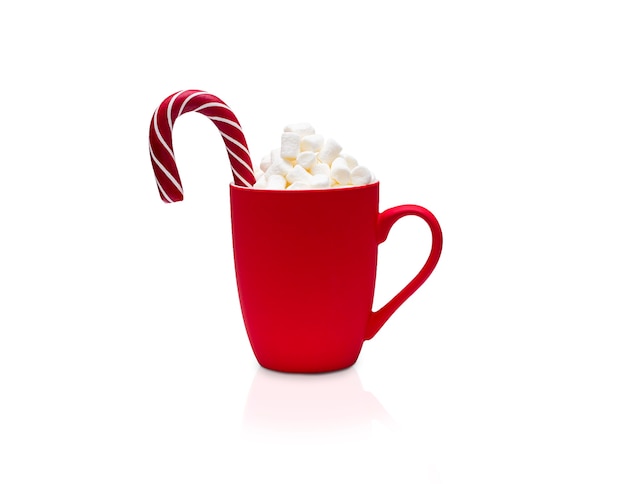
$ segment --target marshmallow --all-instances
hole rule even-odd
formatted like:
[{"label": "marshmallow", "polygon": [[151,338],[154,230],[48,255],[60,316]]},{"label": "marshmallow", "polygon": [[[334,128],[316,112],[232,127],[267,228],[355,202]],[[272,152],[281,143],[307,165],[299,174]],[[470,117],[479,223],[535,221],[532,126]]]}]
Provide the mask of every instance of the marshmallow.
[{"label": "marshmallow", "polygon": [[300,181],[297,182],[292,184],[287,187],[287,190],[306,190],[311,188],[308,184]]},{"label": "marshmallow", "polygon": [[266,189],[275,190],[281,190],[285,189],[286,185],[286,180],[283,176],[279,175],[272,175],[267,178],[267,182]]},{"label": "marshmallow", "polygon": [[296,159],[296,165],[302,166],[304,169],[308,170],[312,168],[316,162],[316,154],[312,151],[304,151],[299,153]]},{"label": "marshmallow", "polygon": [[270,159],[271,163],[270,164],[275,162],[282,158],[280,154],[280,148],[275,148],[277,149],[273,149],[270,153]]},{"label": "marshmallow", "polygon": [[287,161],[281,158],[282,157],[277,157],[272,163],[269,168],[265,171],[265,175],[268,179],[273,175],[278,174],[276,175],[286,176],[292,168],[291,164]]},{"label": "marshmallow", "polygon": [[300,134],[293,132],[284,132],[281,136],[281,144],[280,153],[281,157],[290,160],[295,160],[299,152],[300,146]]},{"label": "marshmallow", "polygon": [[369,169],[363,166],[358,166],[351,170],[350,175],[351,181],[353,185],[363,185],[371,183],[373,181],[373,177]]},{"label": "marshmallow", "polygon": [[359,165],[355,157],[351,155],[347,154],[341,153],[340,156],[345,159],[348,167],[351,171],[352,170]]},{"label": "marshmallow", "polygon": [[342,152],[342,148],[333,138],[328,138],[325,142],[323,146],[318,155],[318,159],[322,162],[331,165],[332,161]]},{"label": "marshmallow", "polygon": [[287,181],[291,184],[296,184],[294,183],[300,182],[304,183],[308,185],[312,177],[312,175],[306,171],[307,170],[300,165],[296,165],[296,166],[292,168],[289,172],[286,177]]},{"label": "marshmallow", "polygon": [[264,156],[262,160],[261,159],[260,167],[261,171],[265,172],[268,169],[272,162],[272,155],[270,154],[265,156]]},{"label": "marshmallow", "polygon": [[300,142],[300,147],[301,151],[312,151],[316,153],[320,151],[324,144],[324,137],[318,134],[311,134],[313,135],[303,136]]},{"label": "marshmallow", "polygon": [[259,176],[256,176],[256,183],[254,184],[254,188],[258,188],[260,189],[267,188],[267,180],[264,174],[263,174]]},{"label": "marshmallow", "polygon": [[294,123],[288,125],[284,128],[284,132],[290,132],[297,133],[301,137],[309,135],[314,135],[315,131],[313,127],[308,123]]},{"label": "marshmallow", "polygon": [[290,164],[290,165],[294,165],[293,164],[290,160],[286,160],[281,156],[281,152],[280,147],[276,149],[272,150],[270,154],[271,160],[271,164],[276,163],[286,162]]},{"label": "marshmallow", "polygon": [[316,163],[310,170],[311,175],[316,175],[321,174],[330,177],[330,166],[324,163]]},{"label": "marshmallow", "polygon": [[335,181],[341,185],[346,185],[350,184],[351,180],[351,173],[349,168],[345,159],[338,157],[332,162],[330,174],[331,179]]},{"label": "marshmallow", "polygon": [[311,175],[310,188],[329,188],[331,184],[330,176],[323,174]]}]

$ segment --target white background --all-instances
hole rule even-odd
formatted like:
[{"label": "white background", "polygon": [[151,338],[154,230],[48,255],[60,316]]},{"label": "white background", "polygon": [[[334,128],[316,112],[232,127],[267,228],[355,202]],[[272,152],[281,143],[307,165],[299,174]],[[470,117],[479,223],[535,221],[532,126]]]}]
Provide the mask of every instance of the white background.
[{"label": "white background", "polygon": [[[0,483],[172,483],[229,482],[626,483],[626,351],[624,192],[626,148],[626,15],[622,1],[589,1],[289,2],[283,1],[5,2],[0,9],[0,143]],[[260,369],[249,347],[238,306],[231,251],[228,187],[231,177],[223,144],[209,119],[187,114],[175,124],[175,149],[186,195],[184,203],[165,206],[158,197],[148,153],[148,126],[153,111],[166,96],[180,89],[202,89],[218,95],[232,107],[244,128],[255,162],[277,145],[284,124],[309,120],[321,134],[334,137],[381,179],[381,209],[410,202],[433,210],[444,230],[444,252],[435,273],[364,348],[356,365],[345,372],[316,376],[281,375]],[[381,247],[376,305],[384,303],[417,271],[429,247],[426,224],[410,217],[399,222]]]}]

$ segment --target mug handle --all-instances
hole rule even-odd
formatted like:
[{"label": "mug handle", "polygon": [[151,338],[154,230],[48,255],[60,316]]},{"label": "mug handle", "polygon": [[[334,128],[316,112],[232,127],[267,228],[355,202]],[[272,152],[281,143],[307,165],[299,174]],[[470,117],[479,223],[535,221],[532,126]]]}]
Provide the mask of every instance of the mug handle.
[{"label": "mug handle", "polygon": [[388,209],[379,214],[377,225],[377,241],[379,245],[386,240],[391,228],[400,218],[410,215],[415,215],[427,222],[432,234],[432,244],[430,253],[425,264],[415,277],[395,296],[385,305],[375,312],[371,313],[365,332],[365,340],[371,339],[396,310],[420,287],[431,274],[439,260],[443,244],[441,227],[433,214],[423,207],[415,205],[403,205]]}]

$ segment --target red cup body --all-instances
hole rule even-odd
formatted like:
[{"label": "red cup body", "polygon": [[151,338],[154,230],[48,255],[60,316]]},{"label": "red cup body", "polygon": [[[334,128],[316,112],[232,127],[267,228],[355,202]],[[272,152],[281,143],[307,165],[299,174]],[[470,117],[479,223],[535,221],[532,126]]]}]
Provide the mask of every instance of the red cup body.
[{"label": "red cup body", "polygon": [[319,190],[260,190],[231,185],[231,212],[234,258],[239,297],[246,330],[254,353],[260,365],[269,369],[288,372],[325,372],[350,367],[357,360],[364,340],[370,338],[404,299],[396,303],[382,321],[376,322],[372,308],[376,276],[378,246],[395,220],[388,222],[381,238],[381,215],[379,211],[379,183],[364,186]]}]

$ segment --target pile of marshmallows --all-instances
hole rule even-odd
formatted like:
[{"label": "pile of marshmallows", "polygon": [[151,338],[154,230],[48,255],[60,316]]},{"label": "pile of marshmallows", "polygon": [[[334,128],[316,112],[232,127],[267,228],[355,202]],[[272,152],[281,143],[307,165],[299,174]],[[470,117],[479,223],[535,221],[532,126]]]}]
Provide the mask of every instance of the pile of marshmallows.
[{"label": "pile of marshmallows", "polygon": [[318,189],[361,185],[365,185],[375,181],[375,177],[366,167],[358,165],[355,158],[343,152],[341,146],[333,139],[316,134],[314,129],[309,123],[299,123],[286,126],[281,136],[281,145],[263,158],[260,164],[260,168],[255,172],[256,182],[253,188],[276,190]]}]

